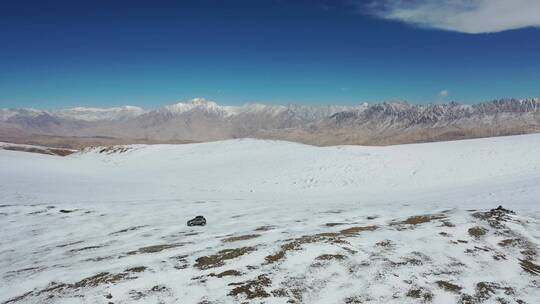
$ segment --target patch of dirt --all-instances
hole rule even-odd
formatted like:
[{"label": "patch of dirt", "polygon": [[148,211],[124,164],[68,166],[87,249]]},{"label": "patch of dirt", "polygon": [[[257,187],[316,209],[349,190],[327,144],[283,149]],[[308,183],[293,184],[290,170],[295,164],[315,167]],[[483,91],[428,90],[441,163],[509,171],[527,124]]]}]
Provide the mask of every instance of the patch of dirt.
[{"label": "patch of dirt", "polygon": [[506,255],[500,252],[497,252],[492,256],[494,260],[507,260]]},{"label": "patch of dirt", "polygon": [[243,282],[237,283],[230,283],[229,286],[238,286],[230,291],[229,295],[237,297],[242,295],[249,300],[259,298],[267,298],[271,295],[264,289],[271,285],[271,281],[268,277],[264,275],[257,276],[257,278]]},{"label": "patch of dirt", "polygon": [[284,288],[277,288],[279,289],[272,290],[271,293],[274,297],[288,297],[288,294],[286,289]]},{"label": "patch of dirt", "polygon": [[236,270],[227,270],[218,274],[212,273],[207,276],[221,278],[228,276],[240,276],[241,274],[242,273]]},{"label": "patch of dirt", "polygon": [[456,225],[451,222],[447,220],[443,220],[442,222],[443,226],[452,228],[455,227],[455,226]]},{"label": "patch of dirt", "polygon": [[97,274],[80,280],[80,281],[73,283],[63,283],[51,282],[45,289],[31,291],[15,298],[11,299],[3,303],[9,303],[21,301],[28,297],[46,295],[47,298],[51,298],[65,293],[74,291],[82,288],[95,287],[108,284],[114,284],[126,280],[136,279],[138,277],[132,275],[133,272],[141,272],[139,271],[131,271],[139,267],[129,269],[123,272],[117,273],[102,272]]},{"label": "patch of dirt", "polygon": [[364,303],[370,301],[365,299],[359,296],[351,296],[353,297],[348,297],[344,299],[344,303],[347,304],[359,304]]},{"label": "patch of dirt", "polygon": [[[131,299],[134,300],[139,300],[144,298],[152,294],[166,292],[171,290],[167,287],[163,285],[154,285],[153,287],[147,290],[143,291],[131,290],[129,293]],[[163,302],[159,302],[157,303],[161,303]]]},{"label": "patch of dirt", "polygon": [[538,265],[534,263],[529,260],[524,259],[520,259],[520,265],[524,271],[536,276],[536,275],[540,275],[540,265]]},{"label": "patch of dirt", "polygon": [[188,265],[187,259],[188,255],[177,255],[179,256],[174,256],[169,259],[173,260],[178,263],[173,267],[176,269],[185,269],[189,266]]},{"label": "patch of dirt", "polygon": [[440,280],[435,282],[440,288],[450,292],[457,293],[459,293],[462,289],[463,288],[459,286],[451,283],[447,281]]},{"label": "patch of dirt", "polygon": [[427,262],[431,261],[430,257],[420,252],[414,251],[409,254],[409,256],[399,258],[402,259],[398,262],[389,261],[389,263],[392,267],[411,266],[419,266],[424,265],[425,262]]},{"label": "patch of dirt", "polygon": [[60,149],[45,147],[35,147],[13,146],[2,146],[0,149],[8,150],[13,151],[25,152],[43,154],[47,155],[66,156],[76,152],[77,151],[65,149]]},{"label": "patch of dirt", "polygon": [[38,210],[40,211],[36,211],[28,213],[26,214],[28,215],[36,215],[44,213],[48,211],[49,210]]},{"label": "patch of dirt", "polygon": [[131,231],[133,231],[138,230],[142,228],[147,227],[146,225],[141,225],[143,226],[136,226],[124,229],[114,232],[110,233],[110,235],[116,235],[124,233]]},{"label": "patch of dirt", "polygon": [[73,284],[69,285],[69,287],[77,288],[86,287],[95,287],[104,284],[116,283],[120,281],[125,279],[129,279],[129,273],[125,272],[113,274],[108,272],[102,272],[90,277],[83,279],[80,281]]},{"label": "patch of dirt", "polygon": [[376,243],[375,246],[378,247],[391,248],[395,247],[395,245],[392,241],[387,239],[388,240],[381,241]]},{"label": "patch of dirt", "polygon": [[521,241],[521,239],[504,239],[498,243],[499,246],[504,247],[515,246],[520,245]]},{"label": "patch of dirt", "polygon": [[261,226],[255,229],[255,231],[267,231],[275,229],[277,227],[268,225],[266,226]]},{"label": "patch of dirt", "polygon": [[75,242],[68,243],[64,244],[55,246],[58,248],[61,248],[73,245],[79,244],[85,242],[83,241],[77,241]]},{"label": "patch of dirt", "polygon": [[513,211],[506,209],[501,206],[497,208],[486,212],[476,212],[471,215],[476,218],[487,221],[490,226],[496,229],[504,229],[505,227],[504,222],[511,220],[511,215],[516,214]]},{"label": "patch of dirt", "polygon": [[30,272],[35,273],[40,272],[48,268],[46,267],[30,267],[28,268],[20,269],[6,272],[6,278],[13,277],[14,277],[20,274]]},{"label": "patch of dirt", "polygon": [[167,249],[170,249],[180,247],[186,244],[187,243],[176,243],[172,244],[165,244],[148,246],[139,248],[138,250],[129,252],[126,254],[131,255],[137,254],[152,253],[157,253]]},{"label": "patch of dirt", "polygon": [[206,256],[200,257],[196,259],[195,267],[203,270],[211,268],[219,267],[224,265],[226,260],[230,260],[249,253],[256,250],[254,247],[242,247],[240,248],[228,249],[220,250],[217,254]]},{"label": "patch of dirt", "polygon": [[105,260],[109,260],[115,258],[121,258],[118,256],[102,256],[100,257],[90,258],[83,261],[92,262],[99,262]]},{"label": "patch of dirt", "polygon": [[329,210],[327,211],[322,212],[320,213],[327,214],[339,214],[343,212],[343,210]]},{"label": "patch of dirt", "polygon": [[3,304],[7,304],[11,303],[18,302],[24,299],[32,294],[32,291],[31,291],[29,292],[28,292],[19,296],[12,298],[4,302],[3,303]]},{"label": "patch of dirt", "polygon": [[294,242],[287,243],[281,246],[280,250],[276,253],[265,257],[266,264],[271,264],[279,261],[284,258],[287,252],[290,251],[294,250],[298,250],[300,246],[299,242],[296,241]]},{"label": "patch of dirt", "polygon": [[129,292],[130,298],[131,299],[137,301],[147,296],[144,292],[140,291],[132,290]]},{"label": "patch of dirt", "polygon": [[328,227],[333,227],[342,225],[346,225],[348,223],[326,223],[325,226]]},{"label": "patch of dirt", "polygon": [[516,247],[520,249],[520,253],[524,255],[528,259],[534,259],[538,254],[535,244],[521,236],[516,233],[509,233],[513,238],[504,239],[497,244],[502,247]]},{"label": "patch of dirt", "polygon": [[406,294],[407,297],[418,299],[422,299],[425,302],[431,302],[433,297],[433,294],[429,291],[422,288],[411,288]]},{"label": "patch of dirt", "polygon": [[138,267],[134,267],[127,269],[126,268],[126,272],[131,272],[138,273],[146,271],[147,267],[143,266],[136,266]]},{"label": "patch of dirt", "polygon": [[157,285],[153,286],[150,290],[152,292],[164,292],[169,290],[169,288],[163,285]]},{"label": "patch of dirt", "polygon": [[493,249],[489,247],[483,246],[485,247],[475,246],[473,248],[469,248],[464,251],[464,252],[468,254],[477,255],[479,251],[480,252],[488,252],[493,251]]},{"label": "patch of dirt", "polygon": [[316,260],[328,261],[329,260],[344,260],[346,257],[344,255],[338,254],[324,254],[317,257]]},{"label": "patch of dirt", "polygon": [[361,232],[366,231],[373,231],[379,228],[377,227],[379,226],[364,226],[362,227],[353,227],[345,229],[340,231],[337,236],[341,235],[344,236],[350,236],[355,235]]},{"label": "patch of dirt", "polygon": [[100,148],[102,149],[98,150],[98,153],[102,154],[104,153],[110,155],[110,154],[119,153],[124,153],[132,149],[133,148],[122,146],[109,146],[111,147]]},{"label": "patch of dirt", "polygon": [[422,260],[420,259],[408,257],[406,258],[402,258],[402,260],[398,262],[390,262],[390,263],[392,267],[403,266],[420,266],[424,264]]},{"label": "patch of dirt", "polygon": [[279,251],[274,254],[265,257],[266,264],[271,264],[279,261],[283,259],[288,251],[300,250],[302,245],[305,244],[317,243],[321,242],[335,244],[347,244],[349,243],[343,239],[346,238],[355,236],[359,233],[365,231],[373,231],[379,228],[377,226],[363,226],[358,227],[353,227],[341,230],[342,231],[334,232],[323,233],[312,235],[308,235],[297,238],[282,245]]},{"label": "patch of dirt", "polygon": [[475,295],[472,297],[478,302],[482,302],[486,301],[491,298],[491,296],[497,292],[498,290],[503,291],[505,295],[512,295],[514,294],[514,290],[510,287],[505,287],[493,282],[480,282],[476,284]]},{"label": "patch of dirt", "polygon": [[475,238],[479,238],[483,236],[487,233],[488,230],[484,228],[480,227],[476,226],[478,227],[473,227],[469,229],[468,230],[469,235],[470,235]]},{"label": "patch of dirt", "polygon": [[346,259],[346,256],[345,256],[341,254],[323,254],[317,257],[316,257],[314,261],[311,265],[311,267],[324,267],[328,263],[332,261],[342,261]]},{"label": "patch of dirt", "polygon": [[239,236],[229,237],[221,240],[224,242],[234,242],[246,240],[252,239],[256,238],[260,236],[259,234],[248,234],[250,235],[245,235]]},{"label": "patch of dirt", "polygon": [[434,267],[430,270],[425,272],[424,275],[432,275],[437,277],[442,276],[447,276],[456,277],[460,275],[466,267],[466,265],[459,261],[453,258],[451,258],[453,261],[449,263],[441,265],[434,265]]},{"label": "patch of dirt", "polygon": [[447,216],[443,214],[434,214],[432,215],[424,215],[412,216],[403,221],[395,222],[391,223],[391,225],[408,225],[413,226],[430,222],[436,220],[442,220],[447,218]]},{"label": "patch of dirt", "polygon": [[303,276],[299,277],[290,277],[285,281],[280,283],[281,287],[276,289],[271,292],[274,297],[284,297],[288,298],[287,303],[304,303],[303,298],[303,294],[309,291],[305,284],[307,279]]},{"label": "patch of dirt", "polygon": [[89,250],[101,248],[103,247],[103,245],[100,245],[96,246],[89,246],[81,248],[73,249],[72,249],[68,251],[72,253],[79,252]]}]

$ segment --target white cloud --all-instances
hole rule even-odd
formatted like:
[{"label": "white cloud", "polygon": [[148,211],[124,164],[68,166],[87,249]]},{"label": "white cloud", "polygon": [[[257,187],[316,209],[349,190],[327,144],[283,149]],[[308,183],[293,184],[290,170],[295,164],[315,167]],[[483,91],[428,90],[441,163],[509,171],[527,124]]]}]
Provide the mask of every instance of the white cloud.
[{"label": "white cloud", "polygon": [[443,97],[447,97],[449,94],[448,90],[441,90],[439,93],[440,96]]},{"label": "white cloud", "polygon": [[540,27],[540,0],[373,0],[368,6],[369,12],[384,19],[395,20],[423,27],[439,29],[473,34],[478,33],[488,33],[528,27]]}]

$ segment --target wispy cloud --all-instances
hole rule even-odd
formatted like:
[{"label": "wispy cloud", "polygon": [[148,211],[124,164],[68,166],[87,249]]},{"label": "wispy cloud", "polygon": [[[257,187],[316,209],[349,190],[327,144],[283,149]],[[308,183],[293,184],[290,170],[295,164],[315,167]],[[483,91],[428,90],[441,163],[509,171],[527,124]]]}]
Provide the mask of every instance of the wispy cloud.
[{"label": "wispy cloud", "polygon": [[449,95],[449,91],[447,90],[442,90],[439,92],[439,96],[443,97],[444,98],[448,96]]},{"label": "wispy cloud", "polygon": [[381,18],[400,21],[422,27],[439,29],[473,34],[480,33],[489,33],[528,27],[540,27],[540,0],[372,0],[367,6],[368,12]]}]

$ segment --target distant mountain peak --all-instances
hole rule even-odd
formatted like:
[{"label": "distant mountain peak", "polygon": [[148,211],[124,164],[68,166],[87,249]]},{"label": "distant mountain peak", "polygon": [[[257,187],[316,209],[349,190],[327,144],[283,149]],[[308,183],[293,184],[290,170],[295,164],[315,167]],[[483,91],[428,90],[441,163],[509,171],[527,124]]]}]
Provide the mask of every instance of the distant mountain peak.
[{"label": "distant mountain peak", "polygon": [[198,97],[185,102],[179,102],[175,104],[166,106],[160,110],[170,113],[174,115],[178,115],[193,111],[201,111],[212,114],[224,115],[226,116],[234,113],[228,109],[232,107],[219,106],[216,102],[208,100],[204,98]]},{"label": "distant mountain peak", "polygon": [[281,139],[324,145],[333,144],[391,144],[528,133],[540,132],[540,98],[518,99],[502,99],[471,105],[452,102],[444,104],[413,104],[402,101],[389,101],[375,104],[361,103],[354,105],[280,105],[255,103],[238,106],[227,106],[202,98],[196,98],[148,111],[132,106],[124,106],[105,109],[80,107],[53,111],[21,109],[0,109],[0,130],[17,130],[32,134],[71,136],[102,136],[120,139],[127,138],[169,141],[174,140],[204,141],[247,137]]}]

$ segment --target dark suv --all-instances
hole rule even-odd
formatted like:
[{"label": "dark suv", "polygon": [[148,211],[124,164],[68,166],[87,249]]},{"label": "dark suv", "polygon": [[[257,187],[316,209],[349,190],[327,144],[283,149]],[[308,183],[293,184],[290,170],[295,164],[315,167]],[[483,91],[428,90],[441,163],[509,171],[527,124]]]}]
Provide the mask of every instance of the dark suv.
[{"label": "dark suv", "polygon": [[205,226],[206,224],[206,219],[202,216],[196,216],[196,217],[188,221],[187,220],[187,225],[190,226]]}]

